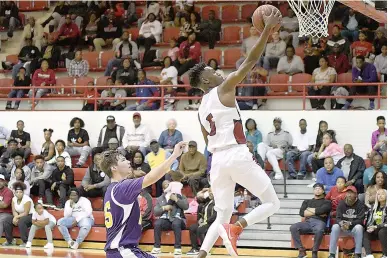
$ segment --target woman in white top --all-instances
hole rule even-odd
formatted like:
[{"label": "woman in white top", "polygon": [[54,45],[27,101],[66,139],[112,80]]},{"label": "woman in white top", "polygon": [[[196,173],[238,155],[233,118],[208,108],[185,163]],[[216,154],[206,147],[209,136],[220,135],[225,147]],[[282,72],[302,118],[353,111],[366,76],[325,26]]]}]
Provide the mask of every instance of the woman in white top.
[{"label": "woman in white top", "polygon": [[[330,67],[329,66],[328,58],[326,56],[322,56],[319,61],[320,67],[315,69],[312,76],[311,83],[331,83],[335,82],[337,73],[334,68]],[[331,91],[331,86],[325,86],[316,85],[309,87],[308,92],[308,96],[329,96]],[[326,99],[310,99],[311,104],[312,108],[321,109],[325,109],[324,106]]]},{"label": "woman in white top", "polygon": [[49,161],[46,163],[48,164],[52,166],[53,166],[53,170],[55,169],[56,165],[56,158],[60,156],[62,156],[65,160],[65,165],[71,168],[72,168],[72,162],[71,157],[68,152],[65,151],[66,144],[65,143],[63,140],[57,140],[55,144],[56,150],[56,154],[54,158],[53,158]]},{"label": "woman in white top", "polygon": [[210,59],[208,62],[208,66],[212,67],[216,72],[217,73],[223,77],[225,80],[225,75],[223,70],[219,69],[218,62],[216,59]]},{"label": "woman in white top", "polygon": [[[30,196],[30,189],[31,187],[28,181],[25,180],[25,176],[24,171],[20,168],[16,168],[15,173],[15,178],[14,180],[10,180],[8,184],[8,187],[12,190],[14,189],[13,184],[17,182],[21,182],[25,184],[26,188],[24,192],[25,195]],[[15,195],[15,191],[13,191],[14,193]]]},{"label": "woman in white top", "polygon": [[46,249],[50,249],[54,248],[53,241],[52,231],[55,225],[56,225],[56,221],[55,217],[46,210],[43,208],[43,204],[39,202],[35,204],[35,210],[33,214],[32,215],[32,225],[29,232],[28,241],[26,245],[26,248],[31,248],[32,242],[34,238],[36,231],[37,230],[43,228],[45,229],[47,241],[48,243],[43,247]]},{"label": "woman in white top", "polygon": [[32,215],[34,211],[32,199],[28,196],[24,194],[26,187],[25,183],[20,182],[16,182],[13,186],[14,186],[15,195],[12,200],[13,225],[18,226],[22,242],[23,242],[19,247],[25,247],[28,239],[28,229],[32,224]]},{"label": "woman in white top", "polygon": [[[170,56],[166,56],[163,60],[164,67],[161,72],[160,77],[160,84],[163,85],[171,85],[176,86],[178,83],[178,72],[175,66],[172,65],[172,60]],[[165,88],[165,101],[164,110],[169,111],[174,110],[176,101],[176,100],[172,98],[170,98],[175,96],[175,91],[176,87],[169,87]]]}]

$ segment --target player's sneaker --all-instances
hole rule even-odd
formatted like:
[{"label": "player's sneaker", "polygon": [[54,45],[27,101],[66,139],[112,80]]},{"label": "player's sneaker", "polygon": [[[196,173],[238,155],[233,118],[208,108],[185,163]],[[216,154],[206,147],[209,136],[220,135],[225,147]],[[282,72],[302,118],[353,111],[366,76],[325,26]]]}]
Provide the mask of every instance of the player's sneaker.
[{"label": "player's sneaker", "polygon": [[53,243],[48,243],[42,248],[47,249],[53,249],[54,247]]},{"label": "player's sneaker", "polygon": [[161,253],[161,249],[160,248],[156,248],[154,247],[151,252],[151,254],[160,254]]},{"label": "player's sneaker", "polygon": [[182,255],[182,250],[180,249],[174,249],[174,255]]},{"label": "player's sneaker", "polygon": [[218,230],[219,235],[222,237],[224,245],[231,256],[236,257],[238,256],[237,249],[237,241],[239,236],[242,232],[244,230],[240,227],[232,224],[221,224],[223,225],[219,225]]},{"label": "player's sneaker", "polygon": [[199,251],[198,250],[193,248],[194,249],[191,249],[188,253],[187,251],[186,255],[198,255]]},{"label": "player's sneaker", "polygon": [[27,248],[31,248],[32,244],[31,242],[27,242],[25,247]]}]

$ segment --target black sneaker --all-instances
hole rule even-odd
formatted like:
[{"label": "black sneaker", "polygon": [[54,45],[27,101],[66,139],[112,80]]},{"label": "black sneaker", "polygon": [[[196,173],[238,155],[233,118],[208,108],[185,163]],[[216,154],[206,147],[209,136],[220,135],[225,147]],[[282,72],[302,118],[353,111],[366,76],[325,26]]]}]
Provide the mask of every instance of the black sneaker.
[{"label": "black sneaker", "polygon": [[300,248],[299,251],[298,258],[306,258],[307,256],[306,250],[302,248]]},{"label": "black sneaker", "polygon": [[331,254],[327,257],[330,258],[335,258],[335,254],[333,254],[329,253]]},{"label": "black sneaker", "polygon": [[297,179],[297,176],[295,174],[291,174],[286,178],[289,180],[293,180]]},{"label": "black sneaker", "polygon": [[194,249],[191,249],[188,253],[187,251],[186,255],[198,255],[199,251],[198,250],[193,248]]},{"label": "black sneaker", "polygon": [[363,256],[360,254],[356,254],[355,253],[354,258],[361,258]]},{"label": "black sneaker", "polygon": [[318,258],[318,252],[317,251],[313,251],[312,254],[312,258]]}]

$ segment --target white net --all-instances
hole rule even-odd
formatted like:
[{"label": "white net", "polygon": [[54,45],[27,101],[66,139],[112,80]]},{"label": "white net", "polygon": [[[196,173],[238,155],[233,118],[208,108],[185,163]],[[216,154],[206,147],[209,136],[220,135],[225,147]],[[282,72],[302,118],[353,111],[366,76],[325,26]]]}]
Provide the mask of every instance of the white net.
[{"label": "white net", "polygon": [[335,0],[309,0],[305,1],[301,0],[288,0],[289,5],[295,13],[298,19],[299,23],[299,37],[310,36],[319,38],[328,36],[328,21],[329,15],[333,7]]}]

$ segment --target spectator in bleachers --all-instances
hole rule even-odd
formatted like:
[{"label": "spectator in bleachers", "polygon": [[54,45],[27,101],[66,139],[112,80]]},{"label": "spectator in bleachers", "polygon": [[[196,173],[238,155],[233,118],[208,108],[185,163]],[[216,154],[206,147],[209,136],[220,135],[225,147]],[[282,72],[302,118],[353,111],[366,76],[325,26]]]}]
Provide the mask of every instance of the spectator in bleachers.
[{"label": "spectator in bleachers", "polygon": [[220,40],[221,27],[222,23],[221,20],[215,17],[215,12],[214,10],[210,10],[208,16],[208,20],[205,20],[200,23],[199,28],[200,31],[198,36],[199,36],[198,40],[202,42],[207,42],[209,45],[209,49],[214,49],[216,42]]},{"label": "spectator in bleachers", "polygon": [[373,52],[375,56],[380,55],[382,52],[381,48],[385,45],[385,46],[387,45],[386,30],[384,27],[379,27],[375,32],[375,37],[373,41]]},{"label": "spectator in bleachers", "polygon": [[350,67],[349,62],[347,55],[343,52],[341,52],[341,49],[339,44],[337,43],[335,43],[332,49],[332,53],[331,54],[327,56],[328,60],[329,66],[335,69],[335,70],[338,75],[343,73],[347,73]]},{"label": "spectator in bleachers", "polygon": [[381,244],[383,257],[387,257],[387,207],[386,203],[387,199],[387,189],[380,189],[377,193],[376,197],[376,201],[374,206],[370,208],[366,216],[366,229],[364,233],[363,243],[364,249],[365,247],[366,258],[373,258],[371,244],[371,240],[379,240]]},{"label": "spectator in bleachers", "polygon": [[154,20],[158,18],[160,13],[160,6],[158,2],[159,1],[153,1],[147,0],[146,3],[146,10],[144,17],[137,19],[138,27],[141,28],[142,24],[148,21],[150,13],[154,15]]},{"label": "spectator in bleachers", "polygon": [[42,57],[40,51],[36,46],[32,45],[32,40],[27,38],[25,40],[26,44],[20,51],[18,55],[19,62],[12,67],[12,79],[16,80],[17,76],[18,73],[20,68],[23,67],[26,69],[26,76],[30,78],[31,70],[31,64],[34,59],[38,60]]},{"label": "spectator in bleachers", "polygon": [[[334,68],[329,66],[329,61],[326,56],[322,56],[319,60],[320,67],[315,69],[312,75],[311,83],[334,83],[336,79],[337,72]],[[308,95],[313,96],[330,96],[331,86],[314,85],[308,88]],[[314,109],[325,109],[324,105],[326,101],[325,97],[324,99],[310,99],[311,107]]]},{"label": "spectator in bleachers", "polygon": [[[27,19],[27,23],[24,27],[23,33],[21,38],[24,39],[28,39],[32,40],[32,44],[37,47],[40,51],[41,50],[43,45],[47,43],[45,37],[44,39],[43,31],[43,27],[39,24],[38,24],[33,16],[31,16]],[[21,41],[21,48],[25,46],[26,41],[24,40],[25,41]]]},{"label": "spectator in bleachers", "polygon": [[360,23],[362,19],[360,14],[358,13],[354,10],[350,8],[348,10],[345,14],[342,21],[342,25],[344,29],[341,31],[341,35],[345,38],[346,38],[351,42],[356,42],[359,37],[359,29],[361,24]]},{"label": "spectator in bleachers", "polygon": [[55,44],[59,46],[69,46],[69,52],[73,52],[79,40],[80,36],[80,31],[78,26],[72,21],[71,16],[69,13],[65,18],[65,22],[60,28],[58,32],[58,38]]},{"label": "spectator in bleachers", "polygon": [[215,59],[211,59],[209,60],[207,65],[212,68],[214,69],[214,71],[224,78],[225,78],[225,76],[224,71],[219,68],[219,65],[217,60]]},{"label": "spectator in bleachers", "polygon": [[[94,224],[93,209],[90,200],[84,197],[81,197],[79,192],[77,188],[70,188],[69,195],[69,200],[67,200],[64,209],[64,218],[59,219],[57,223],[58,228],[64,239],[68,244],[71,249],[78,249],[79,245],[82,243],[89,233],[89,232]],[[77,237],[75,241],[73,241],[69,233],[69,229],[77,226],[79,227],[79,232]]]},{"label": "spectator in bleachers", "polygon": [[[82,28],[82,24],[84,23],[84,18],[86,18],[87,10],[87,4],[83,1],[71,1],[67,4],[69,5],[69,10],[68,12],[71,17],[72,21],[76,24],[79,30],[80,32]],[[64,17],[62,17],[60,23],[64,23]]]},{"label": "spectator in bleachers", "polygon": [[148,189],[142,189],[138,198],[138,200],[140,208],[141,220],[142,232],[146,231],[147,229],[151,229],[153,226],[152,220],[153,212],[153,205],[152,198],[150,194],[147,190]]},{"label": "spectator in bleachers", "polygon": [[0,126],[0,156],[6,151],[7,141],[8,140],[10,135],[10,131],[6,127]]},{"label": "spectator in bleachers", "polygon": [[150,13],[147,17],[146,21],[143,22],[140,29],[138,38],[137,39],[137,44],[140,49],[140,46],[144,46],[145,50],[145,52],[148,52],[154,44],[159,43],[161,40],[162,31],[162,27],[161,23],[157,20],[156,21],[156,17],[154,13]]},{"label": "spectator in bleachers", "polygon": [[84,77],[88,75],[89,69],[89,65],[88,61],[83,59],[82,52],[82,50],[79,50],[75,52],[75,58],[71,61],[69,65],[68,70],[69,77],[79,78],[80,77]]},{"label": "spectator in bleachers", "polygon": [[386,164],[387,158],[387,130],[385,127],[386,124],[384,116],[378,116],[376,120],[377,120],[377,123],[378,129],[372,133],[371,141],[372,145],[372,150],[368,155],[369,158],[372,159],[374,155],[378,154],[382,156],[383,160],[383,164]]},{"label": "spectator in bleachers", "polygon": [[58,157],[62,157],[65,161],[65,165],[71,168],[72,166],[72,162],[70,154],[65,150],[66,148],[66,142],[60,139],[58,140],[57,140],[55,144],[56,150],[55,158],[54,156],[51,160],[47,161],[47,164],[51,165],[53,170],[56,168],[57,161]]},{"label": "spectator in bleachers", "polygon": [[267,70],[269,71],[272,67],[277,67],[280,58],[284,56],[285,54],[286,47],[286,43],[282,40],[281,40],[279,36],[279,32],[274,32],[272,35],[272,41],[269,43],[267,43],[265,51],[265,56],[261,56],[262,67]]},{"label": "spectator in bleachers", "polygon": [[16,180],[16,176],[15,173],[18,168],[23,170],[25,178],[26,181],[31,182],[31,169],[26,165],[25,164],[24,160],[20,152],[15,152],[11,157],[13,160],[13,165],[11,166],[10,173],[10,181],[14,181]]},{"label": "spectator in bleachers", "polygon": [[[90,81],[89,81],[87,85],[92,87],[87,87],[84,92],[84,97],[88,98],[88,100],[85,100],[84,105],[82,109],[82,111],[93,111],[95,108],[95,101],[91,99],[90,101],[89,99],[94,97],[99,98],[100,96],[99,92],[93,87],[91,86],[94,86],[94,82]],[[97,105],[97,109],[95,110],[102,110],[102,105],[100,104],[101,100],[98,100],[96,104]]]},{"label": "spectator in bleachers", "polygon": [[320,245],[323,239],[326,226],[326,222],[331,210],[331,205],[330,201],[326,200],[325,197],[324,185],[317,183],[313,185],[314,198],[308,200],[304,200],[302,204],[300,209],[299,214],[302,218],[305,218],[305,221],[299,222],[291,225],[290,229],[291,233],[295,246],[299,251],[299,258],[303,257],[307,257],[306,249],[303,246],[303,244],[300,238],[301,234],[314,233],[314,243],[312,251],[312,258],[318,258],[318,252],[320,248]]},{"label": "spectator in bleachers", "polygon": [[52,14],[41,24],[44,29],[47,24],[50,24],[51,28],[49,29],[50,33],[54,31],[54,29],[58,28],[60,24],[61,18],[69,13],[69,7],[66,3],[65,5],[65,1],[59,1],[57,2]]},{"label": "spectator in bleachers", "polygon": [[132,23],[136,22],[138,19],[138,17],[136,13],[136,6],[135,1],[124,1],[124,27],[126,28],[130,28]]},{"label": "spectator in bleachers", "polygon": [[8,181],[10,179],[10,175],[9,171],[13,164],[13,159],[11,158],[16,151],[17,153],[17,141],[13,139],[9,139],[11,140],[8,140],[7,147],[6,151],[1,155],[0,160],[0,175],[4,175],[4,176]]},{"label": "spectator in bleachers", "polygon": [[99,139],[98,137],[97,147],[96,147],[92,150],[93,155],[97,153],[101,153],[109,148],[108,143],[108,142],[111,138],[115,138],[118,140],[120,148],[123,144],[123,139],[125,132],[125,131],[124,127],[117,124],[116,125],[115,117],[111,115],[108,115],[106,121],[107,121],[107,125],[103,126],[104,127],[100,130]]},{"label": "spectator in bleachers", "polygon": [[40,156],[41,155],[43,156],[45,161],[48,161],[52,159],[55,155],[55,146],[52,140],[51,139],[53,131],[54,130],[50,128],[48,129],[45,128],[43,131],[44,133],[44,137],[45,141],[42,145]]},{"label": "spectator in bleachers", "polygon": [[111,138],[108,142],[109,150],[115,151],[119,151],[118,150],[120,151],[119,146],[119,143],[117,139],[115,138]]},{"label": "spectator in bleachers", "polygon": [[[132,169],[133,169],[135,174],[139,177],[143,176],[148,173],[149,173],[151,169],[149,164],[144,162],[145,160],[145,155],[139,150],[137,150],[133,152],[131,162]],[[150,186],[144,189],[151,194],[152,192],[152,187]]]},{"label": "spectator in bleachers", "polygon": [[[237,70],[240,66],[245,60],[247,55],[255,44],[256,44],[259,38],[258,34],[258,30],[253,26],[251,26],[250,29],[250,36],[247,38],[243,40],[241,48],[241,54],[242,56],[237,60],[236,64],[236,68]],[[260,61],[259,59],[256,65],[259,66],[260,66]]]},{"label": "spectator in bleachers", "polygon": [[177,41],[179,45],[183,42],[187,40],[189,33],[193,32],[191,25],[187,19],[189,18],[185,15],[184,15],[180,17],[180,27],[179,36],[177,40]]},{"label": "spectator in bleachers", "polygon": [[136,151],[140,150],[145,157],[149,147],[149,143],[151,140],[151,132],[149,126],[141,122],[141,115],[138,111],[133,114],[133,126],[126,127],[123,139],[123,146],[126,150],[129,156],[132,158]]},{"label": "spectator in bleachers", "polygon": [[90,154],[92,150],[89,143],[89,136],[87,130],[83,129],[85,125],[84,121],[81,118],[75,117],[70,121],[70,126],[71,128],[68,133],[67,140],[67,145],[66,150],[70,155],[71,157],[75,156],[79,156],[79,159],[75,167],[82,167],[88,159]]},{"label": "spectator in bleachers", "polygon": [[[51,69],[49,69],[49,64],[47,60],[43,60],[41,64],[41,68],[35,71],[32,78],[32,85],[38,87],[43,87],[36,90],[37,89],[32,90],[32,88],[28,93],[29,98],[32,98],[33,94],[35,94],[35,106],[39,103],[36,99],[38,99],[50,92],[50,86],[54,85],[56,84],[56,80],[54,71]],[[32,108],[32,104],[30,100],[29,102],[28,100],[31,109]]]},{"label": "spectator in bleachers", "polygon": [[173,118],[172,118],[167,121],[166,126],[167,124],[167,129],[162,132],[159,137],[158,141],[160,146],[164,149],[168,151],[173,152],[175,145],[180,142],[183,141],[183,137],[181,132],[180,131],[176,129],[177,125],[177,121]]},{"label": "spectator in bleachers", "polygon": [[121,37],[121,41],[116,44],[115,51],[115,57],[110,60],[109,61],[106,68],[104,75],[106,76],[110,76],[113,70],[113,69],[118,67],[122,64],[123,60],[128,59],[133,62],[138,59],[139,55],[138,48],[137,44],[133,41],[129,39],[129,35],[128,31],[124,31]]},{"label": "spectator in bleachers", "polygon": [[164,1],[164,6],[162,6],[160,11],[161,21],[163,25],[163,28],[167,28],[174,27],[175,12],[174,7],[172,1]]},{"label": "spectator in bleachers", "polygon": [[45,193],[47,204],[53,206],[54,204],[53,195],[59,196],[59,204],[57,207],[58,209],[62,209],[65,207],[65,203],[67,198],[67,193],[70,188],[74,186],[74,174],[73,170],[69,167],[65,165],[65,157],[59,156],[56,160],[56,168],[53,172],[51,176],[48,180],[50,188],[46,189]]},{"label": "spectator in bleachers", "polygon": [[[303,179],[306,175],[307,167],[308,163],[307,161],[308,157],[312,152],[314,144],[314,139],[311,133],[307,131],[307,122],[304,118],[299,121],[299,126],[300,130],[292,136],[293,141],[292,145],[293,149],[289,150],[286,154],[286,159],[288,170],[289,175],[288,179]],[[300,161],[299,173],[295,169],[294,164],[296,160]]]},{"label": "spectator in bleachers", "polygon": [[[151,169],[155,168],[156,167],[171,156],[171,153],[161,148],[157,140],[155,139],[154,139],[150,141],[150,146],[151,152],[146,155],[145,160],[144,162],[149,164]],[[161,179],[156,182],[156,197],[158,197],[162,195],[164,189],[162,185],[164,179],[164,175]],[[175,171],[178,169],[179,162],[176,160],[171,166],[170,170]]]},{"label": "spectator in bleachers", "polygon": [[290,6],[287,9],[287,16],[283,16],[282,18],[282,22],[281,24],[282,26],[280,30],[280,38],[286,41],[289,46],[291,42],[294,48],[297,48],[299,45],[299,23],[298,19]]},{"label": "spectator in bleachers", "polygon": [[[188,202],[185,196],[181,195],[172,194],[167,201],[165,192],[157,198],[157,202],[154,208],[154,212],[155,216],[159,217],[154,223],[154,238],[155,242],[151,254],[161,254],[161,235],[162,231],[173,230],[175,238],[174,251],[174,255],[182,255],[181,246],[181,236],[182,232],[186,227],[186,219],[184,214],[184,210],[187,210],[189,206]],[[170,182],[166,180],[167,181],[163,181],[163,190],[167,188]],[[171,205],[167,202],[171,201],[175,204]]]},{"label": "spectator in bleachers", "polygon": [[201,55],[201,47],[200,43],[196,40],[196,35],[193,31],[189,36],[187,41],[185,41],[180,44],[180,48],[178,58],[175,62],[174,66],[177,68],[178,72],[178,76],[182,75],[199,62]]},{"label": "spectator in bleachers", "polygon": [[192,11],[189,15],[189,23],[192,30],[192,31],[196,32],[197,37],[200,32],[200,31],[199,27],[201,22],[201,18],[198,12]]},{"label": "spectator in bleachers", "polygon": [[[115,110],[117,111],[124,110],[126,106],[126,100],[118,99],[127,97],[127,92],[125,88],[121,88],[117,87],[119,88],[114,88],[112,91],[114,94],[113,98],[116,98],[112,101],[110,101],[110,105],[106,105],[104,108],[104,110]],[[118,86],[123,86],[123,83],[120,78],[119,78],[115,80],[115,85]]]},{"label": "spectator in bleachers", "polygon": [[381,49],[381,53],[375,57],[374,64],[376,68],[377,73],[381,75],[382,81],[387,82],[387,45],[382,45]]},{"label": "spectator in bleachers", "polygon": [[188,152],[183,154],[180,161],[179,169],[184,175],[182,182],[189,185],[195,197],[197,193],[205,187],[209,187],[209,183],[207,179],[205,174],[207,166],[207,162],[205,156],[197,150],[197,143],[194,141],[190,141],[188,145]]},{"label": "spectator in bleachers", "polygon": [[10,180],[8,184],[8,187],[11,189],[13,189],[14,184],[18,182],[25,183],[23,184],[27,187],[26,188],[24,192],[25,195],[30,196],[30,189],[31,187],[29,182],[25,179],[25,175],[23,169],[19,168],[16,168],[14,173],[15,175],[15,179]]},{"label": "spectator in bleachers", "polygon": [[282,74],[287,74],[291,76],[295,74],[302,73],[304,73],[304,65],[303,61],[300,56],[295,55],[295,48],[292,46],[287,46],[286,51],[286,56],[281,57],[277,65],[277,73]]},{"label": "spectator in bleachers", "polygon": [[18,143],[17,148],[18,148],[18,152],[22,152],[24,160],[27,160],[31,153],[31,147],[30,149],[31,140],[30,135],[29,133],[24,131],[24,123],[22,120],[18,120],[17,123],[17,130],[12,130],[10,135],[10,139],[14,139]]},{"label": "spectator in bleachers", "polygon": [[277,180],[283,180],[283,175],[278,162],[279,159],[283,159],[286,151],[291,147],[293,142],[291,134],[287,131],[283,130],[281,127],[282,122],[281,118],[277,117],[273,120],[273,124],[275,129],[273,132],[268,133],[267,137],[265,141],[258,144],[257,151],[261,157],[263,161],[268,160],[272,167],[275,174],[274,179]]},{"label": "spectator in bleachers", "polygon": [[110,88],[105,88],[101,93],[101,99],[103,100],[98,100],[98,105],[99,103],[100,110],[104,110],[105,106],[110,106],[110,102],[111,104],[112,100],[107,100],[103,98],[110,98],[114,96],[113,89],[113,87],[109,87],[114,85],[112,77],[108,77],[106,81],[106,85]]},{"label": "spectator in bleachers", "polygon": [[172,87],[165,88],[167,92],[171,94],[171,95],[175,95],[175,93],[174,89],[177,85],[178,85],[178,71],[175,66],[174,67],[172,63],[173,61],[170,56],[166,56],[163,60],[163,63],[164,67],[161,72],[159,79],[160,79],[160,84],[163,85],[169,85],[176,86]]},{"label": "spectator in bleachers", "polygon": [[319,67],[320,65],[319,63],[321,55],[319,50],[315,48],[308,47],[304,49],[305,56],[303,60],[305,69],[305,73],[311,74],[312,75],[315,69]]},{"label": "spectator in bleachers", "polygon": [[102,159],[102,154],[96,154],[93,159],[93,163],[86,169],[86,172],[82,180],[81,185],[78,189],[80,196],[91,198],[98,197],[104,197],[109,184],[110,184],[110,178],[101,170],[100,163]]},{"label": "spectator in bleachers", "polygon": [[[159,109],[160,105],[160,101],[158,100],[153,100],[141,99],[134,104],[130,105],[125,108],[125,110],[132,110],[142,111],[151,110],[155,110]],[[160,96],[160,92],[157,87],[139,87],[137,88],[136,89],[136,97],[158,97]],[[155,85],[156,83],[146,77],[146,71],[144,70],[138,70],[138,81],[137,85]]]},{"label": "spectator in bleachers", "polygon": [[169,42],[169,46],[170,48],[168,49],[167,56],[170,57],[172,62],[173,62],[178,58],[179,54],[179,45],[177,44],[177,40],[175,38],[171,38]]},{"label": "spectator in bleachers", "polygon": [[28,237],[28,241],[26,244],[26,248],[31,248],[33,239],[34,239],[36,230],[44,228],[45,230],[47,240],[47,244],[42,248],[47,249],[52,249],[54,248],[53,241],[53,237],[52,232],[56,224],[56,220],[55,217],[46,210],[44,209],[43,204],[39,202],[35,204],[35,209],[32,215],[32,224],[30,228]]},{"label": "spectator in bleachers", "polygon": [[[18,87],[25,86],[29,86],[31,85],[31,81],[30,76],[26,75],[26,68],[22,67],[21,66],[14,80],[14,83],[15,89],[12,89],[8,95],[8,98],[23,98],[25,94],[29,93],[28,92],[28,89],[18,89]],[[8,100],[6,104],[6,110],[12,109],[17,110],[18,110],[20,104],[20,100],[16,100],[13,109],[12,106],[12,100]]]},{"label": "spectator in bleachers", "polygon": [[262,138],[262,133],[258,130],[256,121],[254,119],[250,118],[246,120],[245,127],[246,128],[245,135],[246,139],[252,143],[253,145],[253,151],[256,152],[257,152],[257,148],[258,144],[262,142],[263,136]]},{"label": "spectator in bleachers", "polygon": [[2,245],[3,246],[11,246],[13,241],[13,232],[12,234],[13,226],[12,201],[13,197],[13,193],[7,186],[7,182],[4,176],[5,175],[0,174],[0,229],[0,233],[2,236],[4,231],[6,240]]},{"label": "spectator in bleachers", "polygon": [[332,31],[332,36],[328,39],[326,48],[325,52],[329,55],[333,53],[336,45],[337,43],[339,48],[338,53],[342,53],[347,56],[350,54],[350,45],[349,40],[345,37],[342,36],[340,26],[338,25],[334,25]]},{"label": "spectator in bleachers", "polygon": [[53,169],[45,162],[43,156],[39,155],[38,155],[34,157],[34,166],[31,170],[31,186],[32,186],[30,191],[32,195],[38,196],[38,201],[39,203],[39,199],[43,204],[43,198],[45,195],[45,191],[48,187],[49,189],[49,184],[47,180],[51,177]]},{"label": "spectator in bleachers", "polygon": [[21,182],[18,182],[13,185],[13,189],[16,195],[12,199],[12,210],[13,216],[12,225],[19,227],[20,237],[23,243],[18,246],[21,247],[25,247],[28,239],[28,229],[32,224],[32,216],[34,209],[34,205],[32,200],[29,196],[24,193],[26,189],[26,185]]},{"label": "spectator in bleachers", "polygon": [[[356,65],[352,69],[352,77],[353,83],[370,83],[378,81],[376,68],[373,64],[366,62],[364,56],[356,56]],[[361,86],[357,87],[350,87],[349,92],[350,96],[358,94],[366,93],[369,95],[375,95],[377,91],[377,86]],[[354,99],[347,99],[345,104],[342,109],[349,109],[353,100]],[[372,110],[375,108],[374,98],[370,98],[369,109]]]},{"label": "spectator in bleachers", "polygon": [[97,35],[93,42],[95,49],[96,52],[100,52],[102,51],[102,47],[113,45],[112,49],[115,49],[117,43],[120,42],[120,38],[122,35],[122,26],[121,21],[114,16],[114,12],[110,11],[109,12],[106,17],[104,15],[98,23]]},{"label": "spectator in bleachers", "polygon": [[[317,137],[316,136],[316,141],[313,152],[308,158],[308,163],[312,168],[312,160],[314,157],[318,152],[322,144],[323,135],[327,132],[328,128],[328,123],[325,121],[321,120],[319,123]],[[337,140],[333,139],[334,142],[337,142],[335,141]]]},{"label": "spectator in bleachers", "polygon": [[112,78],[114,78],[114,81],[121,81],[123,84],[128,85],[133,85],[136,83],[137,79],[137,70],[131,57],[127,57],[123,59],[120,59],[121,64],[122,63],[121,67],[115,70],[112,74]]},{"label": "spectator in bleachers", "polygon": [[[101,18],[107,11],[110,5],[109,2],[105,1],[99,1],[96,3],[95,1],[91,1],[87,3],[90,4],[88,8],[87,13],[95,13],[97,18]],[[125,4],[127,1],[124,2],[124,3]]]},{"label": "spectator in bleachers", "polygon": [[[262,160],[260,156],[257,152],[258,151],[254,151],[254,144],[252,142],[248,141],[247,142],[247,146],[249,150],[252,154],[254,161],[264,169],[265,167],[264,161]],[[210,171],[209,167],[209,163],[208,166],[207,171]],[[209,162],[209,160],[207,161]]]},{"label": "spectator in bleachers", "polygon": [[187,255],[198,255],[200,246],[203,242],[206,234],[208,230],[211,225],[215,220],[217,216],[217,213],[214,208],[214,198],[211,189],[204,189],[196,195],[198,200],[199,204],[197,211],[197,223],[190,226],[190,232],[191,250],[185,254]]},{"label": "spectator in bleachers", "polygon": [[12,39],[14,30],[21,24],[21,22],[19,18],[19,10],[14,1],[5,1],[2,5],[0,9],[0,25],[8,28],[7,36]]},{"label": "spectator in bleachers", "polygon": [[344,177],[346,178],[346,186],[352,185],[356,187],[358,193],[364,193],[362,178],[365,168],[366,170],[365,162],[363,158],[353,153],[353,146],[350,144],[345,144],[344,151],[345,157],[341,158],[336,164],[337,167],[341,169],[344,173]]},{"label": "spectator in bleachers", "polygon": [[339,168],[335,166],[334,161],[332,157],[326,157],[324,160],[324,167],[320,168],[317,172],[316,178],[316,182],[321,184],[324,186],[325,192],[326,194],[330,191],[332,187],[336,186],[336,181],[339,176],[344,176],[344,175],[343,171]]},{"label": "spectator in bleachers", "polygon": [[377,154],[373,156],[372,161],[372,166],[367,168],[364,172],[363,175],[363,183],[365,190],[369,184],[370,184],[371,180],[375,173],[379,172],[377,171],[382,171],[385,173],[387,173],[387,166],[382,163],[382,157],[378,154]]},{"label": "spectator in bleachers", "polygon": [[[237,98],[240,97],[245,97],[254,96],[254,87],[250,86],[246,86],[242,87],[237,87],[236,92],[236,94]],[[238,105],[240,110],[252,110],[254,103],[254,99],[237,99],[237,102]]]},{"label": "spectator in bleachers", "polygon": [[335,258],[337,250],[337,246],[340,235],[351,236],[354,238],[355,246],[355,258],[361,258],[363,235],[364,230],[363,225],[366,210],[364,205],[361,201],[357,199],[357,190],[353,187],[348,187],[346,190],[346,195],[345,200],[341,201],[340,202],[337,208],[336,223],[332,227],[330,237],[329,258]]},{"label": "spectator in bleachers", "polygon": [[335,132],[331,130],[328,130],[327,132],[323,134],[322,139],[322,143],[319,150],[313,154],[314,157],[311,162],[313,172],[316,173],[320,168],[324,167],[324,162],[325,158],[332,157],[333,159],[334,164],[337,164],[340,159],[344,157],[343,149],[334,141],[335,137]]},{"label": "spectator in bleachers", "polygon": [[373,45],[370,42],[366,41],[367,39],[366,33],[362,31],[359,34],[359,41],[357,41],[353,42],[351,46],[350,45],[351,49],[352,62],[353,66],[356,66],[356,58],[359,56],[364,56],[362,57],[367,58],[368,62],[370,62],[370,58],[369,60],[370,54],[371,54],[373,49]]},{"label": "spectator in bleachers", "polygon": [[41,51],[43,59],[39,59],[39,60],[35,62],[33,61],[31,65],[33,68],[38,67],[40,66],[44,59],[45,60],[49,63],[49,68],[50,66],[52,70],[58,67],[58,63],[60,59],[61,54],[61,50],[59,46],[54,45],[55,39],[52,35],[48,36],[47,46],[44,46]]},{"label": "spectator in bleachers", "polygon": [[[345,199],[347,186],[346,185],[346,178],[342,176],[338,176],[336,180],[336,184],[335,187],[332,187],[325,197],[326,200],[330,200],[332,205],[332,209],[330,213],[331,218],[335,218],[336,217],[336,213],[339,202]],[[350,186],[348,187],[352,187],[354,186]]]},{"label": "spectator in bleachers", "polygon": [[100,18],[97,18],[96,13],[92,12],[93,13],[90,13],[88,18],[88,22],[84,24],[83,33],[83,43],[88,46],[90,52],[94,50],[94,46],[93,42],[94,40],[97,36],[98,23],[100,20]]},{"label": "spectator in bleachers", "polygon": [[370,182],[370,183],[366,189],[365,194],[365,205],[370,208],[375,204],[377,193],[380,189],[387,189],[387,176],[385,172],[379,171],[373,175],[373,176]]}]

